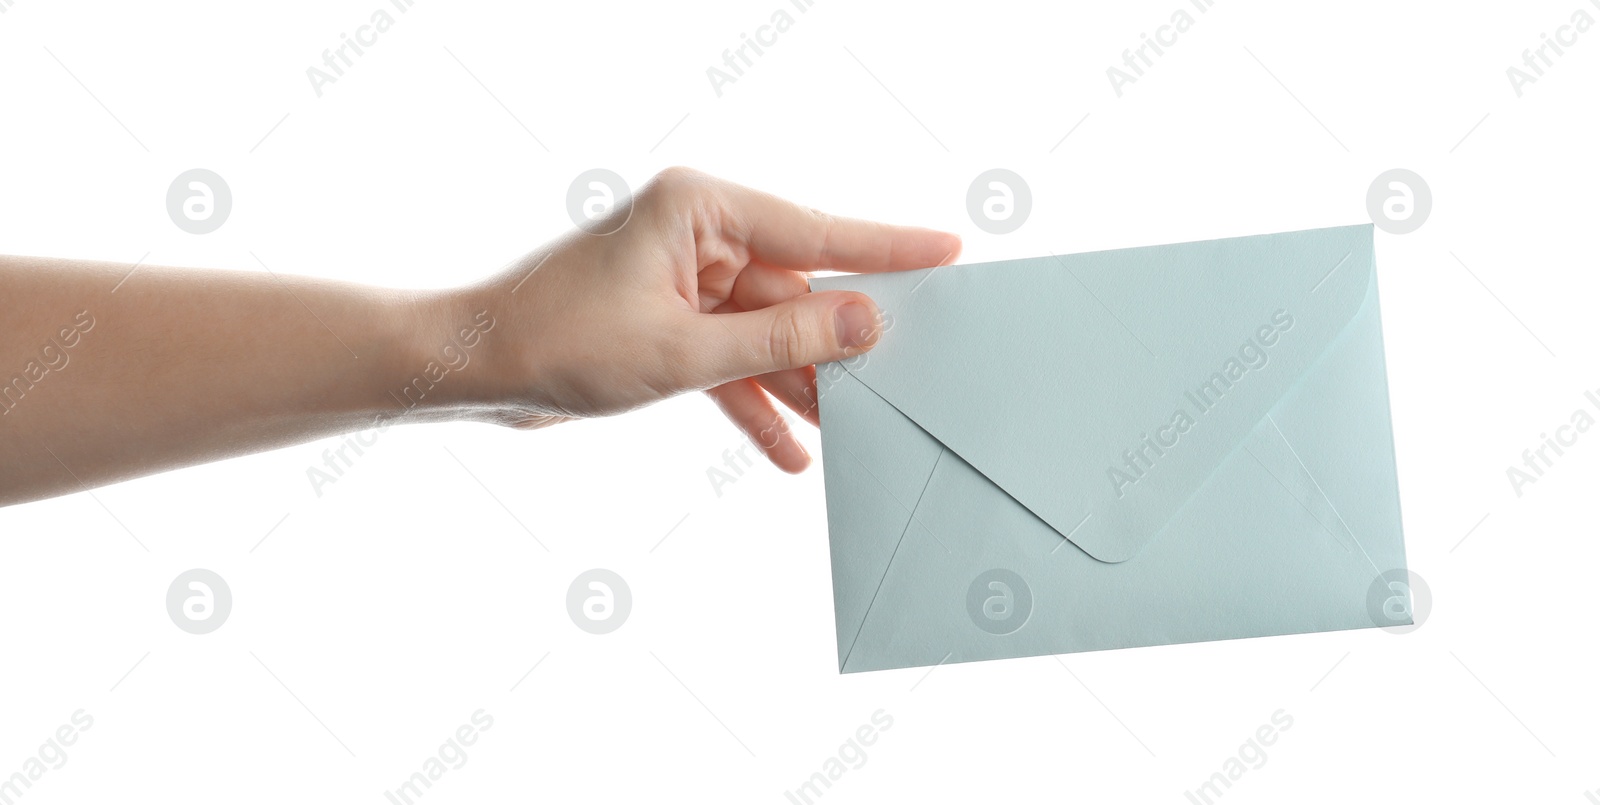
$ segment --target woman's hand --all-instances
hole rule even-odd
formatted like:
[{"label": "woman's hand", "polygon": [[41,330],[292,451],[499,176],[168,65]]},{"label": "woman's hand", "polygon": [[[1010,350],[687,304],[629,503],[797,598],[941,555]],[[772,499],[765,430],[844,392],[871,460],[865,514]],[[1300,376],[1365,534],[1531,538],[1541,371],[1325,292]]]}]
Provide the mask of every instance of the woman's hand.
[{"label": "woman's hand", "polygon": [[538,427],[571,418],[622,413],[686,391],[703,389],[777,466],[793,473],[806,468],[810,457],[785,426],[768,393],[816,425],[815,364],[843,359],[872,347],[880,334],[879,312],[871,299],[855,292],[809,292],[806,272],[819,269],[871,272],[929,267],[953,262],[962,246],[957,235],[836,217],[687,169],[674,168],[661,172],[599,229],[616,230],[605,236],[578,231],[531,253],[497,277],[449,295],[447,327],[487,310],[499,330],[484,336],[484,369],[472,373],[470,415],[516,427]]}]

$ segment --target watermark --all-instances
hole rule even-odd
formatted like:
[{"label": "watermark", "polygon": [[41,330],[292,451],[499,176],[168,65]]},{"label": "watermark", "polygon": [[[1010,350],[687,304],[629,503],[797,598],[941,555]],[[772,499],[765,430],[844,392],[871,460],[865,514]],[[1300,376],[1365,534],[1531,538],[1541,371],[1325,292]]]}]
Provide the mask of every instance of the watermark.
[{"label": "watermark", "polygon": [[[372,427],[349,435],[336,447],[325,448],[322,454],[322,466],[308,465],[305,473],[317,498],[323,497],[325,488],[343,478],[346,471],[353,468],[356,459],[365,455],[365,450],[374,446],[382,434],[386,432],[398,416],[381,413],[375,416]],[[353,452],[355,457],[349,455]]]},{"label": "watermark", "polygon": [[76,744],[82,732],[88,731],[94,725],[94,719],[86,710],[81,708],[72,713],[68,722],[58,727],[45,742],[40,745],[35,755],[25,758],[19,770],[0,782],[0,805],[12,805],[37,783],[47,772],[63,768],[69,760],[66,748]]},{"label": "watermark", "polygon": [[1422,625],[1431,610],[1431,592],[1425,581],[1418,574],[1403,568],[1389,570],[1378,575],[1369,587],[1366,599],[1368,613],[1374,625],[1389,633],[1402,634],[1414,631]]},{"label": "watermark", "polygon": [[395,805],[410,805],[422,796],[450,770],[459,770],[467,764],[469,758],[465,747],[469,747],[477,743],[482,733],[490,730],[494,723],[493,716],[481,707],[471,715],[469,722],[460,725],[447,741],[439,746],[435,754],[425,759],[419,771],[414,773],[392,791],[386,790],[382,794]]},{"label": "watermark", "polygon": [[388,392],[401,409],[398,414],[380,413],[375,415],[371,428],[345,436],[340,445],[323,449],[321,466],[313,464],[307,466],[306,475],[314,493],[319,498],[325,494],[325,487],[338,482],[394,423],[413,411],[431,393],[450,376],[467,368],[472,362],[472,351],[482,344],[484,335],[493,329],[497,322],[486,309],[478,312],[466,325],[456,329],[439,349],[436,358],[429,360],[423,370],[398,392]]},{"label": "watermark", "polygon": [[[737,82],[769,48],[777,43],[780,36],[790,30],[797,20],[784,6],[779,6],[769,16],[768,22],[756,28],[753,35],[749,33],[741,34],[741,41],[737,47],[723,50],[721,67],[713,65],[707,68],[706,74],[716,98],[722,97],[724,87]],[[814,5],[814,0],[789,0],[788,5],[802,15]]]},{"label": "watermark", "polygon": [[1032,200],[1030,187],[1020,175],[1007,169],[996,168],[985,171],[977,176],[969,186],[966,199],[967,210],[972,221],[978,228],[991,234],[1006,234],[1016,231],[1025,223],[1031,210]]},{"label": "watermark", "polygon": [[632,599],[631,590],[619,574],[607,569],[597,568],[586,571],[575,578],[569,588],[566,599],[569,616],[578,628],[591,634],[602,635],[615,631],[625,623],[631,611]]},{"label": "watermark", "polygon": [[1294,718],[1281,708],[1271,715],[1269,722],[1261,725],[1245,743],[1241,744],[1236,754],[1225,759],[1219,770],[1192,791],[1183,791],[1187,800],[1198,805],[1209,805],[1218,799],[1249,771],[1262,769],[1268,762],[1267,748],[1277,743],[1282,733],[1287,731],[1293,726]]},{"label": "watermark", "polygon": [[179,629],[195,635],[207,634],[219,628],[229,618],[232,603],[231,590],[219,574],[207,569],[191,569],[177,576],[169,587],[166,597],[166,606],[170,618]]},{"label": "watermark", "polygon": [[[736,448],[725,449],[721,455],[722,465],[711,464],[706,469],[706,474],[716,498],[721,498],[728,487],[745,477],[747,471],[753,468],[756,462],[749,454],[753,447],[762,452],[774,448],[790,430],[789,421],[781,414],[777,414],[772,424],[761,430],[753,437],[746,434]],[[814,399],[807,405],[807,412],[816,408],[817,403]],[[822,374],[819,368],[818,381],[819,388],[823,382]]]},{"label": "watermark", "polygon": [[166,206],[171,220],[180,229],[191,234],[202,235],[214,232],[224,224],[231,213],[232,203],[231,191],[225,180],[214,171],[197,168],[180,173],[170,184],[166,196]]},{"label": "watermark", "polygon": [[1031,615],[1033,604],[1031,589],[1020,575],[1013,571],[1004,568],[985,571],[973,579],[966,592],[966,608],[972,622],[981,630],[990,634],[1002,636],[1014,633],[1023,627]]},{"label": "watermark", "polygon": [[[1570,416],[1568,422],[1555,428],[1553,436],[1546,431],[1539,434],[1540,442],[1538,446],[1526,449],[1521,453],[1522,465],[1508,465],[1506,475],[1516,497],[1521,498],[1526,487],[1537,483],[1555,464],[1595,423],[1595,417],[1585,408],[1577,408]],[[1600,412],[1600,398],[1595,391],[1584,391],[1585,398],[1591,406]]]},{"label": "watermark", "polygon": [[1416,231],[1425,223],[1431,211],[1431,191],[1425,180],[1415,172],[1398,168],[1385,171],[1375,178],[1369,187],[1366,199],[1369,216],[1377,227],[1390,234],[1403,235]]},{"label": "watermark", "polygon": [[1204,415],[1216,407],[1224,398],[1249,372],[1263,370],[1270,364],[1270,348],[1278,343],[1282,335],[1292,329],[1295,323],[1291,313],[1279,308],[1243,342],[1236,355],[1228,358],[1220,370],[1204,380],[1196,388],[1183,392],[1188,409],[1181,402],[1168,422],[1153,429],[1155,433],[1141,432],[1139,444],[1120,453],[1124,464],[1107,466],[1106,475],[1117,498],[1122,498],[1129,487],[1135,485],[1155,469],[1158,461],[1179,444],[1183,435],[1189,432]]},{"label": "watermark", "polygon": [[[716,498],[722,498],[726,488],[744,477],[745,472],[754,467],[755,461],[748,455],[752,448],[756,447],[756,443],[747,437],[735,448],[725,449],[722,454],[723,466],[711,465],[706,468],[706,474]],[[769,431],[763,429],[760,437],[765,444]],[[771,443],[763,445],[768,448],[776,445],[777,441],[775,437]],[[775,423],[774,429],[780,427]]]},{"label": "watermark", "polygon": [[445,343],[440,346],[437,359],[429,361],[420,374],[414,377],[398,394],[391,390],[390,395],[407,411],[414,409],[431,392],[452,373],[464,370],[471,362],[471,351],[480,345],[485,334],[491,331],[498,324],[486,309],[478,312],[469,323],[453,332]]},{"label": "watermark", "polygon": [[862,769],[869,760],[867,749],[878,741],[882,733],[892,728],[894,719],[885,709],[878,709],[871,716],[868,722],[861,724],[847,740],[839,746],[837,752],[823,761],[819,769],[807,778],[793,791],[783,791],[786,800],[797,805],[811,805],[822,798],[824,794],[849,771]]},{"label": "watermark", "polygon": [[[1156,28],[1154,35],[1141,33],[1141,41],[1137,47],[1123,50],[1122,67],[1114,65],[1108,67],[1106,73],[1112,90],[1118,98],[1123,96],[1125,86],[1136,83],[1156,61],[1178,42],[1180,36],[1190,30],[1196,21],[1186,8],[1180,6],[1170,14],[1168,22]],[[1189,0],[1189,5],[1202,14],[1210,10],[1214,4],[1214,0]]]},{"label": "watermark", "polygon": [[61,326],[36,351],[36,357],[31,359],[17,372],[3,378],[5,384],[0,387],[0,416],[7,415],[16,408],[23,398],[53,373],[58,373],[69,366],[71,358],[70,351],[81,343],[83,334],[91,331],[96,323],[94,316],[86,309],[81,311],[66,325]]},{"label": "watermark", "polygon": [[15,5],[15,0],[0,0],[0,14],[4,14]]},{"label": "watermark", "polygon": [[[721,498],[726,488],[741,479],[756,463],[748,453],[753,446],[766,451],[776,446],[784,435],[790,431],[786,417],[778,415],[772,425],[762,430],[753,438],[746,435],[737,447],[726,449],[721,453],[722,465],[712,464],[706,468],[706,475],[716,497]],[[852,370],[859,370],[867,364],[871,353],[850,347],[846,359],[817,366],[816,385],[805,392],[803,415],[817,410],[823,397]],[[894,326],[893,316],[879,309],[877,323],[881,339]],[[870,330],[864,330],[861,335],[862,339],[870,334]]]},{"label": "watermark", "polygon": [[[1554,36],[1541,32],[1541,43],[1536,47],[1523,50],[1522,66],[1513,65],[1507,68],[1506,74],[1516,97],[1521,98],[1527,85],[1535,83],[1545,75],[1547,69],[1552,68],[1558,58],[1565,55],[1566,49],[1577,44],[1580,36],[1594,27],[1595,21],[1588,11],[1581,6],[1572,12],[1567,22],[1557,27]],[[1589,0],[1590,4],[1600,10],[1600,0]]]},{"label": "watermark", "polygon": [[[580,174],[570,183],[566,197],[566,204],[570,219],[580,230],[592,235],[609,235],[621,229],[631,218],[632,207],[630,187],[619,174],[604,168],[594,168]],[[613,214],[619,207],[623,212]]]},{"label": "watermark", "polygon": [[[380,37],[392,28],[397,18],[381,5],[369,15],[367,22],[357,27],[354,35],[340,33],[341,43],[333,48],[323,49],[321,67],[314,65],[307,68],[306,74],[312,89],[319,99],[324,93],[324,87],[335,83],[345,75],[346,70],[353,67],[357,59],[365,55],[367,49],[376,45]],[[415,4],[415,0],[390,0],[388,5],[401,14],[408,12]]]}]

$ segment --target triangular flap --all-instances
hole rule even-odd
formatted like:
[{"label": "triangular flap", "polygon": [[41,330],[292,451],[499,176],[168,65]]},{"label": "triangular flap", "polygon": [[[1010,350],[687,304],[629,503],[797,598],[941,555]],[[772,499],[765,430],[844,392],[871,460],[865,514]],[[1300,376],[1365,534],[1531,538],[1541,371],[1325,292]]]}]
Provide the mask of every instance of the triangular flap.
[{"label": "triangular flap", "polygon": [[850,654],[885,575],[907,531],[913,527],[914,511],[944,447],[835,363],[818,369],[818,399],[822,425],[822,446],[826,461],[824,469],[839,661],[842,666]]}]

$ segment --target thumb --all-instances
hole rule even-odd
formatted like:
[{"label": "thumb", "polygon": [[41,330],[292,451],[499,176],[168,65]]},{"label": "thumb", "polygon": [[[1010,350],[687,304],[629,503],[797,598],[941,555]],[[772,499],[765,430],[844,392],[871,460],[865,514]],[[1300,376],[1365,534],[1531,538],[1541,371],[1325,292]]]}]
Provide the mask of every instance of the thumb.
[{"label": "thumb", "polygon": [[846,359],[870,349],[879,339],[881,327],[878,307],[864,294],[842,291],[822,291],[802,294],[778,304],[748,312],[705,314],[703,327],[709,343],[729,345],[712,357],[713,370],[727,380]]}]

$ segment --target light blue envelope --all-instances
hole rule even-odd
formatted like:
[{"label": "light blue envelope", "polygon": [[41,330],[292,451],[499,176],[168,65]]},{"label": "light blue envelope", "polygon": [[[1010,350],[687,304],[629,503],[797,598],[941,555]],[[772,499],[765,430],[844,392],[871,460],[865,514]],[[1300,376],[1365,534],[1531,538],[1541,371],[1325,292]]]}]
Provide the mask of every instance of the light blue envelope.
[{"label": "light blue envelope", "polygon": [[818,385],[840,669],[848,672],[1185,642],[1410,624],[1411,620],[1370,224],[1364,225],[894,273],[816,278],[812,288],[864,291],[886,314],[886,332],[871,353],[819,367]]}]

